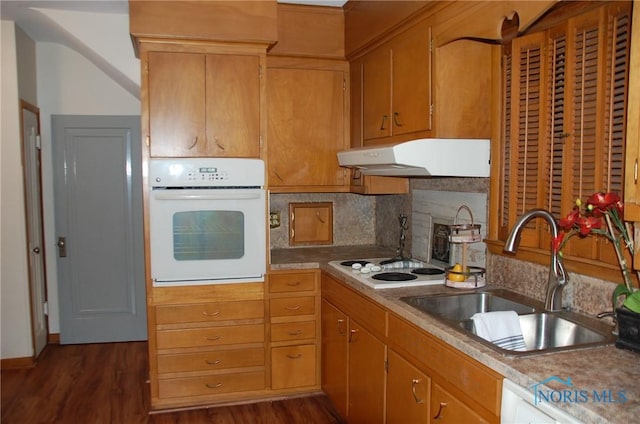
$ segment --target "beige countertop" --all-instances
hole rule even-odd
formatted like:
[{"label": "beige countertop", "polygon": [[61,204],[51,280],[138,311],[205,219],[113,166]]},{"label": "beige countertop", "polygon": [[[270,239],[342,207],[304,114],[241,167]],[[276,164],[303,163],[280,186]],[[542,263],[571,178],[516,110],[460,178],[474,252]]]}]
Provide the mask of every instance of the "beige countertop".
[{"label": "beige countertop", "polygon": [[352,288],[499,373],[530,391],[536,385],[552,376],[565,380],[571,377],[573,388],[552,383],[545,387],[563,395],[567,401],[552,403],[586,423],[624,423],[637,422],[640,415],[640,355],[635,353],[610,346],[523,357],[504,356],[472,338],[452,329],[445,323],[402,302],[399,298],[407,296],[437,294],[458,291],[444,286],[415,287],[375,290],[334,270],[327,262],[335,260],[383,257],[393,257],[394,251],[373,246],[328,247],[272,250],[271,255],[271,270],[319,268],[339,279]]}]

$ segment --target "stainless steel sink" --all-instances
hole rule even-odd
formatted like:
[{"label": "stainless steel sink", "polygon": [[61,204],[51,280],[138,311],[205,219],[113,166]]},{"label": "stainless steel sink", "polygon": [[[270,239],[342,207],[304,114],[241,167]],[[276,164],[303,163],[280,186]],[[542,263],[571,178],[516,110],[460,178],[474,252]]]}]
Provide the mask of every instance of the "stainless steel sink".
[{"label": "stainless steel sink", "polygon": [[467,293],[452,295],[419,296],[402,298],[403,301],[425,312],[439,316],[447,320],[458,321],[469,319],[476,313],[496,311],[507,311],[514,310],[519,314],[532,313],[536,310],[534,307],[515,300],[509,299],[499,293],[485,291],[480,292]]},{"label": "stainless steel sink", "polygon": [[[614,341],[611,335],[611,328],[607,329],[601,328],[600,331],[585,324],[579,323],[563,317],[556,313],[544,313],[539,313],[520,315],[519,319],[526,347],[523,351],[514,352],[496,348],[496,349],[517,355],[548,352],[602,345],[610,343]],[[475,334],[472,320],[466,320],[459,323],[462,328],[470,333]]]},{"label": "stainless steel sink", "polygon": [[[402,298],[404,302],[434,317],[495,350],[509,356],[523,356],[548,353],[574,349],[600,346],[613,343],[615,339],[611,332],[611,326],[570,312],[545,312],[542,303],[506,290],[486,291],[448,295],[418,296]],[[501,348],[475,335],[471,317],[477,312],[505,311],[513,310],[518,313],[526,348],[522,351],[514,351]]]}]

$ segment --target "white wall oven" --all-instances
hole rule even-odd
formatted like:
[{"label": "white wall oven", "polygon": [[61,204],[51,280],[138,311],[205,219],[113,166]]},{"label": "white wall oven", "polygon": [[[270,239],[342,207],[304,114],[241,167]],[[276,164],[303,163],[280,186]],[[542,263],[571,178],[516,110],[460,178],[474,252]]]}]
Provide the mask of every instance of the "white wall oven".
[{"label": "white wall oven", "polygon": [[151,276],[154,286],[166,286],[216,284],[264,281],[266,269],[266,196],[264,186],[264,161],[256,159],[224,158],[181,158],[177,159],[150,159],[149,164],[149,217]]}]

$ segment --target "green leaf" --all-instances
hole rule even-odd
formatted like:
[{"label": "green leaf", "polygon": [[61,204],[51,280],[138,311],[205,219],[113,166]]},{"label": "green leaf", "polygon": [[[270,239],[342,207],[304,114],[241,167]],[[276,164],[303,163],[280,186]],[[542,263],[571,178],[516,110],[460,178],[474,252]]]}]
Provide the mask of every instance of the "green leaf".
[{"label": "green leaf", "polygon": [[628,294],[626,299],[623,305],[628,309],[634,312],[639,313],[640,313],[640,291],[637,291],[633,293]]},{"label": "green leaf", "polygon": [[615,311],[617,307],[618,299],[622,296],[627,296],[632,294],[632,292],[623,284],[619,284],[614,291],[612,295],[612,306],[614,311]]}]

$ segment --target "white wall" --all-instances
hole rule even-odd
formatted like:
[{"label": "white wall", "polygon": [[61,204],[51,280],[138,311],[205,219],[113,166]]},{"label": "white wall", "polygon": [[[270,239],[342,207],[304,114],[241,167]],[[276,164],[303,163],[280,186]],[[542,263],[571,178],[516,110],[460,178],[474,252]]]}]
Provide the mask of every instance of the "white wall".
[{"label": "white wall", "polygon": [[1,187],[0,200],[0,233],[1,237],[0,258],[0,310],[1,329],[0,352],[2,358],[29,357],[33,355],[33,349],[30,324],[30,307],[28,279],[27,248],[22,168],[21,163],[21,152],[17,60],[15,26],[13,22],[2,20],[1,25],[1,96],[0,183]]},{"label": "white wall", "polygon": [[[56,261],[57,250],[55,244],[57,237],[55,230],[53,187],[54,172],[52,154],[51,115],[140,115],[140,101],[107,76],[99,69],[81,55],[65,46],[52,43],[37,43],[37,82],[41,119],[43,170],[43,186],[48,293],[49,299],[49,333],[59,333],[58,283]],[[123,54],[132,54],[130,49],[123,49]]]},{"label": "white wall", "polygon": [[[18,104],[20,95],[40,108],[42,141],[43,203],[49,308],[49,333],[60,333],[57,278],[53,186],[51,116],[56,114],[81,115],[140,115],[140,103],[138,98],[118,84],[83,56],[62,44],[39,42],[35,44],[35,60],[37,71],[31,75],[18,74],[16,66],[34,62],[29,56],[24,61],[19,49],[26,49],[21,37],[16,39],[14,22],[2,20],[1,44],[2,58],[1,125],[0,175],[1,193],[0,214],[1,228],[0,262],[1,314],[0,355],[1,359],[31,357],[33,353],[31,336],[26,235],[20,145],[20,133]],[[95,36],[101,39],[111,39],[126,44],[114,47],[129,60],[134,52],[128,37],[112,37],[111,31],[128,31],[128,17],[122,15],[116,28],[106,28],[101,24],[103,16],[96,14],[83,17],[94,22]],[[28,85],[34,78],[38,86]]]}]

